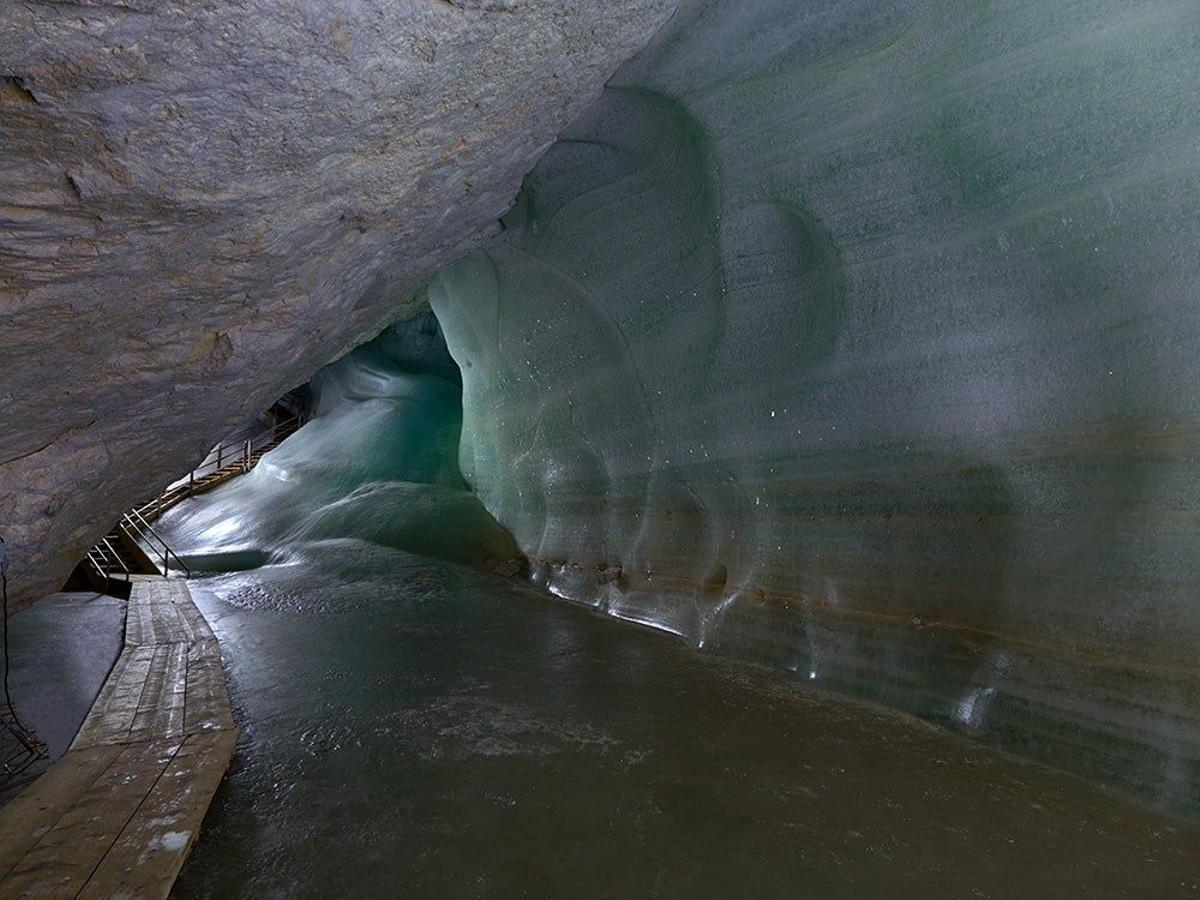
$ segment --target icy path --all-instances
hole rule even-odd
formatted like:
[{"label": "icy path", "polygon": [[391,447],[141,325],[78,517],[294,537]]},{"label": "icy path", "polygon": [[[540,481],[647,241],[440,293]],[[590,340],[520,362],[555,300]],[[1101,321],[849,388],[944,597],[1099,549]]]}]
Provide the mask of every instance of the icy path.
[{"label": "icy path", "polygon": [[175,891],[178,897],[374,896],[557,897],[1189,896],[1200,887],[1200,829],[1160,817],[1070,778],[1000,756],[909,718],[810,690],[775,673],[726,664],[657,633],[630,628],[502,579],[395,551],[340,540],[311,546],[294,563],[192,582],[194,594],[223,646],[241,739],[237,758]]}]

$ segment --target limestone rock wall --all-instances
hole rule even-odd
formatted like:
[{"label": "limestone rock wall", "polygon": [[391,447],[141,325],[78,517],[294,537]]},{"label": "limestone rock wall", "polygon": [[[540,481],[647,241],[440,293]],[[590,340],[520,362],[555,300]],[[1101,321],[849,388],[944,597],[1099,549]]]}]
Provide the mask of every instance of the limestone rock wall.
[{"label": "limestone rock wall", "polygon": [[616,66],[643,45],[673,10],[673,0],[516,0],[502,3],[378,0],[331,4],[277,0],[138,0],[72,3],[31,1],[0,6],[0,533],[7,540],[15,605],[55,589],[84,551],[124,511],[187,469],[231,427],[406,311],[401,301],[436,270],[492,232],[526,173],[564,125],[590,102]]}]

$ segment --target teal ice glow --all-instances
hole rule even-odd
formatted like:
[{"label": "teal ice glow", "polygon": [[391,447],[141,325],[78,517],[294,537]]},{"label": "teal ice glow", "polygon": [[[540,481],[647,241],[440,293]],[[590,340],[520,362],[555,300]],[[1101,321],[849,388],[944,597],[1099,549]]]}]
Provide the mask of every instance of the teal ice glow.
[{"label": "teal ice glow", "polygon": [[451,561],[483,565],[518,555],[511,539],[467,490],[456,465],[462,403],[457,370],[446,353],[436,321],[428,314],[387,330],[380,337],[322,370],[312,383],[315,399],[312,419],[249,473],[169,514],[164,525],[194,567],[224,570],[285,558],[307,543],[350,540],[421,553]]},{"label": "teal ice glow", "polygon": [[681,635],[705,649],[792,669],[805,680],[870,697],[1177,806],[1200,810],[1200,479],[1200,326],[1199,105],[1200,12],[1193,3],[1083,2],[684,2],[670,25],[541,160],[498,240],[437,276],[428,292],[465,379],[461,470],[554,592]]}]

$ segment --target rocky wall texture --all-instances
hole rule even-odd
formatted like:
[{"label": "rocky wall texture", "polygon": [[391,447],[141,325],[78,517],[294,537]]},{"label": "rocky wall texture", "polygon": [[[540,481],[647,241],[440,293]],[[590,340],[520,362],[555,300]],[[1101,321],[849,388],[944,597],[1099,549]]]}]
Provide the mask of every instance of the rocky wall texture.
[{"label": "rocky wall texture", "polygon": [[1181,809],[1200,812],[1200,305],[1200,76],[1200,12],[1194,3],[1014,0],[1005,3],[685,0],[674,19],[535,168],[500,238],[435,278],[427,292],[465,379],[461,469],[555,593],[677,634],[705,649],[794,670],[799,679],[882,701]]},{"label": "rocky wall texture", "polygon": [[56,588],[82,554],[121,514],[187,469],[229,429],[407,310],[397,300],[494,230],[525,174],[563,126],[591,101],[617,65],[645,43],[672,11],[674,0],[368,0],[335,4],[270,0],[138,0],[72,3],[31,1],[0,6],[0,532],[8,543],[14,604],[18,606]]}]

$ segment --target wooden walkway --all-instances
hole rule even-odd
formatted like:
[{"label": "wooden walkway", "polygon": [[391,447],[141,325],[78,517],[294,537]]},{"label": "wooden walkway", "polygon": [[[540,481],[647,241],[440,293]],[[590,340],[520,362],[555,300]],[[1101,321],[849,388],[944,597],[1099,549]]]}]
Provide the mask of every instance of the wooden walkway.
[{"label": "wooden walkway", "polygon": [[166,897],[197,834],[206,811],[233,754],[236,738],[217,641],[181,579],[146,579],[134,583],[129,601],[123,650],[68,753],[20,795],[0,809],[0,897]]}]

